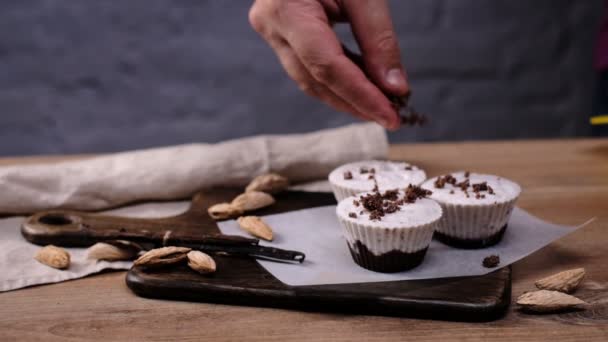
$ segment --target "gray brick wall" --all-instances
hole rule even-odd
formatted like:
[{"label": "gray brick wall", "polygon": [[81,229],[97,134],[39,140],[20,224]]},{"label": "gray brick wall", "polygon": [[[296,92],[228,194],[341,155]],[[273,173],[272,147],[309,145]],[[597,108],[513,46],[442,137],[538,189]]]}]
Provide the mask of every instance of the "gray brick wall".
[{"label": "gray brick wall", "polygon": [[[300,132],[354,122],[350,117],[337,113],[300,93],[295,85],[285,76],[272,52],[248,26],[247,13],[250,1],[141,0],[117,1],[2,0],[0,4],[0,155],[114,151],[197,141],[211,142],[253,134]],[[590,109],[593,77],[591,66],[592,50],[601,10],[602,0],[392,0],[391,7],[414,93],[413,100],[417,108],[431,115],[433,124],[421,129],[405,129],[391,135],[392,141],[417,141],[573,136],[589,134],[586,117]],[[343,40],[353,43],[346,26],[337,28]]]}]

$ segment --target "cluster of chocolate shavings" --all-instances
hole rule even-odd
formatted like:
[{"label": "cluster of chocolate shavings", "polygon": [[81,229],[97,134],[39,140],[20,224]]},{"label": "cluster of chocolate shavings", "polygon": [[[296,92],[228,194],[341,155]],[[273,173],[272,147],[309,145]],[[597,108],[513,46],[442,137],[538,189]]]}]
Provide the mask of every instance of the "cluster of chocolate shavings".
[{"label": "cluster of chocolate shavings", "polygon": [[[353,200],[353,204],[358,207],[360,205],[368,211],[370,220],[379,221],[387,214],[393,213],[399,210],[404,205],[408,203],[414,203],[417,199],[426,197],[432,194],[430,190],[423,189],[417,186],[409,185],[405,190],[405,195],[403,198],[399,198],[399,191],[396,189],[388,190],[383,193],[379,192],[376,184],[374,191],[368,194],[359,196],[359,200]],[[353,217],[353,213],[349,213],[349,217]],[[364,214],[362,210],[360,214]]]},{"label": "cluster of chocolate shavings", "polygon": [[446,184],[456,185],[456,178],[449,174],[448,175],[442,176],[437,177],[434,184],[435,188],[444,188]]},{"label": "cluster of chocolate shavings", "polygon": [[416,125],[421,126],[425,125],[428,121],[427,117],[422,114],[417,112],[413,107],[409,106],[407,102],[407,98],[400,97],[394,96],[389,97],[391,104],[395,111],[399,113],[400,120],[402,125],[407,126],[414,126]]},{"label": "cluster of chocolate shavings", "polygon": [[405,126],[416,126],[414,125],[421,126],[425,126],[428,121],[427,117],[424,115],[417,112],[414,108],[410,107],[408,112],[406,112],[410,114],[401,114],[400,116],[401,124]]},{"label": "cluster of chocolate shavings", "polygon": [[429,197],[432,193],[432,191],[425,189],[422,188],[418,186],[414,186],[410,184],[406,189],[405,194],[405,201],[408,203],[414,203],[417,199],[422,198]]},{"label": "cluster of chocolate shavings", "polygon": [[[462,182],[458,182],[455,177],[450,174],[443,176],[438,176],[434,183],[435,188],[439,189],[444,188],[446,184],[449,184],[456,188],[458,188],[465,193],[466,197],[469,198],[470,196],[469,192],[469,188],[471,188],[474,194],[476,199],[482,199],[487,196],[481,192],[486,192],[491,195],[494,195],[495,193],[492,187],[485,182],[479,183],[471,184],[469,179],[470,175],[469,170],[464,173],[465,178]],[[454,190],[450,190],[449,194],[455,194]]]},{"label": "cluster of chocolate shavings", "polygon": [[349,171],[345,171],[347,172],[344,172],[343,176],[345,180],[348,180],[353,179],[353,176],[351,172]]}]

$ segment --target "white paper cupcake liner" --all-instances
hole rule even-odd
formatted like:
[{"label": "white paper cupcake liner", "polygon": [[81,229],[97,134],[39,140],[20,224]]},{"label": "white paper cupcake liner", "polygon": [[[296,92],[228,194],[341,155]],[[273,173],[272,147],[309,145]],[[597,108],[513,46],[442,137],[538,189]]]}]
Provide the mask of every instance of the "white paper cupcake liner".
[{"label": "white paper cupcake liner", "polygon": [[470,239],[474,240],[486,238],[498,233],[507,223],[514,207],[517,198],[510,201],[501,203],[485,205],[469,205],[453,204],[438,202],[442,206],[443,214],[437,225],[436,230],[443,234],[461,239]]},{"label": "white paper cupcake liner", "polygon": [[433,233],[438,221],[431,222],[431,223],[413,227],[395,228],[386,228],[356,223],[346,219],[338,217],[344,230],[344,234],[347,241],[352,248],[358,241],[365,245],[370,252],[378,256],[395,250],[407,253],[413,253],[419,251],[428,247],[432,239]]}]

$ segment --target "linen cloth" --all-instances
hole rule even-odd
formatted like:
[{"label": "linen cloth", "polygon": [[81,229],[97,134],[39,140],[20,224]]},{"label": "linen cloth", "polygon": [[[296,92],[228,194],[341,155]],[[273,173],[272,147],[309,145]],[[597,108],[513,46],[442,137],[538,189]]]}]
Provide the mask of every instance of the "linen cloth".
[{"label": "linen cloth", "polygon": [[357,124],[305,134],[260,136],[212,144],[194,144],[112,154],[89,159],[46,165],[37,165],[0,167],[0,214],[22,214],[51,209],[102,210],[137,201],[186,199],[201,189],[217,186],[245,186],[254,176],[268,172],[278,172],[295,183],[325,178],[332,169],[344,163],[363,159],[386,158],[388,151],[388,142],[385,130],[375,124]]}]

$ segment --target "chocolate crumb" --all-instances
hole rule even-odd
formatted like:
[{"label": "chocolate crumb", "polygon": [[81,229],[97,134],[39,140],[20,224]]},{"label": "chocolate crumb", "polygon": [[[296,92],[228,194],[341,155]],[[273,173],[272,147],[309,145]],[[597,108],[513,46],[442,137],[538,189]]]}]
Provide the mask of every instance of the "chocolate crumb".
[{"label": "chocolate crumb", "polygon": [[483,267],[489,268],[493,268],[499,265],[500,263],[500,257],[497,255],[491,255],[484,258],[482,263]]},{"label": "chocolate crumb", "polygon": [[372,193],[360,197],[361,202],[364,208],[371,212],[377,210],[382,210],[382,196],[378,193]]},{"label": "chocolate crumb", "polygon": [[353,212],[351,212],[347,215],[351,218],[357,218],[357,214]]},{"label": "chocolate crumb", "polygon": [[465,180],[459,183],[454,184],[462,190],[462,191],[466,192],[468,187],[470,186],[470,183],[468,179]]},{"label": "chocolate crumb", "polygon": [[391,103],[391,106],[397,111],[399,111],[401,108],[406,107],[407,103],[407,97],[391,96],[389,96],[389,99]]},{"label": "chocolate crumb", "polygon": [[361,167],[359,171],[361,175],[362,174],[366,174],[370,172],[369,171],[367,167]]},{"label": "chocolate crumb", "polygon": [[353,200],[353,205],[357,206],[356,207],[360,206],[360,202],[356,200]]},{"label": "chocolate crumb", "polygon": [[375,211],[371,211],[369,216],[370,220],[376,221],[380,221],[382,216],[384,216],[384,212],[379,210],[373,210]]},{"label": "chocolate crumb", "polygon": [[472,184],[473,191],[476,195],[477,200],[478,199],[487,197],[486,196],[486,195],[480,193],[485,191],[489,194],[490,194],[494,195],[494,191],[492,187],[488,185],[487,186],[487,182],[483,182],[481,183]]},{"label": "chocolate crumb", "polygon": [[456,178],[449,174],[448,175],[442,176],[437,177],[437,178],[434,184],[436,188],[444,188],[445,184],[449,184],[454,185],[456,184]]},{"label": "chocolate crumb", "polygon": [[428,121],[427,117],[423,114],[417,112],[414,108],[410,107],[408,107],[405,113],[400,114],[400,116],[401,124],[405,126],[414,126],[416,125],[421,126],[425,125]]},{"label": "chocolate crumb", "polygon": [[470,172],[469,171],[465,171],[464,176],[464,177],[469,178],[470,176]]},{"label": "chocolate crumb", "polygon": [[372,174],[371,173],[368,177],[368,181],[369,180],[375,179],[375,176]]},{"label": "chocolate crumb", "polygon": [[453,194],[455,193],[454,190],[449,190],[451,191],[448,193]]},{"label": "chocolate crumb", "polygon": [[413,126],[416,125],[423,126],[429,121],[425,115],[418,112],[412,107],[408,105],[408,100],[409,96],[404,97],[394,96],[388,96],[388,100],[389,99],[394,110],[399,113],[400,118],[401,122],[404,126],[409,125]]},{"label": "chocolate crumb", "polygon": [[396,201],[398,198],[398,190],[396,189],[392,189],[394,190],[387,190],[382,196],[383,199],[391,201]]},{"label": "chocolate crumb", "polygon": [[484,191],[488,191],[488,187],[487,182],[484,182],[480,183],[472,184],[473,191],[476,192]]},{"label": "chocolate crumb", "polygon": [[410,171],[413,170],[412,166],[406,166],[405,169],[406,170]]},{"label": "chocolate crumb", "polygon": [[369,171],[370,173],[375,174],[376,171],[375,168],[371,168]]},{"label": "chocolate crumb", "polygon": [[345,180],[348,180],[353,179],[353,176],[351,172],[349,171],[345,171],[343,175]]},{"label": "chocolate crumb", "polygon": [[426,197],[431,195],[433,193],[429,190],[427,190],[420,187],[409,184],[405,191],[405,201],[409,203],[413,203],[418,199]]},{"label": "chocolate crumb", "polygon": [[395,203],[388,203],[384,209],[384,212],[387,213],[393,213],[400,209],[399,208]]}]

